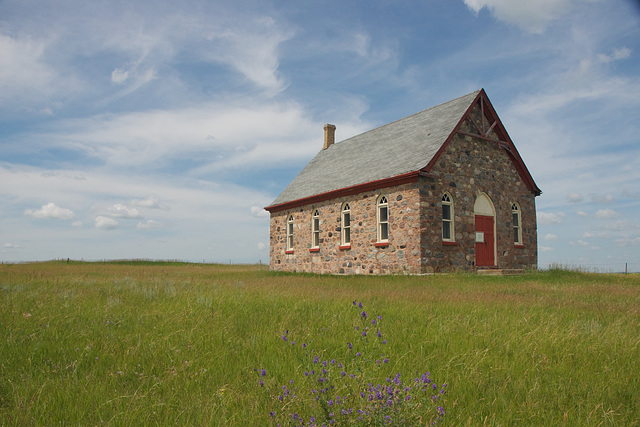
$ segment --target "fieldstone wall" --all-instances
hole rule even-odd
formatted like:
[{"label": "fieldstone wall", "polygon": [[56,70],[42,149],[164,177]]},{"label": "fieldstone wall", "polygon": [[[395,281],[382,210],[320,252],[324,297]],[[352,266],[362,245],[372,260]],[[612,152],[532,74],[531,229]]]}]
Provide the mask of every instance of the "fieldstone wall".
[{"label": "fieldstone wall", "polygon": [[[423,273],[475,269],[475,223],[474,206],[477,196],[484,193],[492,200],[495,209],[496,245],[495,267],[503,269],[537,269],[537,226],[534,194],[529,191],[515,167],[507,150],[499,145],[499,138],[493,131],[485,138],[470,136],[478,131],[470,120],[477,120],[477,126],[481,128],[479,108],[476,108],[443,152],[427,177],[421,177],[418,185],[421,198],[422,261]],[[443,245],[441,232],[442,210],[442,196],[447,191],[453,199],[455,232],[455,245]],[[522,244],[515,246],[511,206],[515,201],[519,204],[521,212]]]},{"label": "fieldstone wall", "polygon": [[[405,184],[399,186],[377,190],[284,211],[272,213],[270,227],[270,266],[273,271],[299,271],[319,273],[358,274],[418,273],[422,272],[420,248],[420,221],[419,216],[420,196],[415,184]],[[377,201],[380,194],[387,197],[389,209],[389,237],[387,246],[377,248]],[[349,202],[351,214],[351,246],[347,249],[340,249],[341,231],[341,209],[344,202]],[[318,252],[311,251],[311,235],[312,213],[318,208],[320,219],[320,243]],[[293,253],[286,253],[286,225],[289,214],[294,216],[294,246]]]}]

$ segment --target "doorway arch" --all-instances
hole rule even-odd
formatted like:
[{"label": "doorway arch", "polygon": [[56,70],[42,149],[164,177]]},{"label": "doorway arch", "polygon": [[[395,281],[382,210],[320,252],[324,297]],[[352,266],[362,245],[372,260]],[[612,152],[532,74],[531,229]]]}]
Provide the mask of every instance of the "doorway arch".
[{"label": "doorway arch", "polygon": [[475,230],[476,237],[475,244],[475,262],[477,267],[492,267],[496,266],[496,239],[495,208],[491,199],[486,193],[479,193],[474,204]]}]

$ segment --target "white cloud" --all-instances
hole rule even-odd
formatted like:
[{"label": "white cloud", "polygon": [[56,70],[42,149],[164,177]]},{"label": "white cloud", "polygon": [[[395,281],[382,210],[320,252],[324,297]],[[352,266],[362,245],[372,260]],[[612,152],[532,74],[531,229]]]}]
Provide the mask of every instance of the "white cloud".
[{"label": "white cloud", "polygon": [[103,216],[99,216],[95,218],[95,227],[99,229],[110,230],[115,229],[118,227],[119,223],[115,219]]},{"label": "white cloud", "polygon": [[640,246],[640,236],[630,237],[631,236],[626,236],[615,240],[616,244],[623,247],[630,246]]},{"label": "white cloud", "polygon": [[251,215],[255,217],[268,217],[270,216],[269,212],[265,210],[262,207],[254,205],[250,208]]},{"label": "white cloud", "polygon": [[584,198],[583,198],[582,194],[574,192],[567,194],[567,199],[569,202],[576,203],[582,202]]},{"label": "white cloud", "polygon": [[553,241],[558,239],[558,236],[554,234],[549,233],[544,236],[544,240],[549,241]]},{"label": "white cloud", "polygon": [[10,249],[16,248],[20,248],[20,246],[16,244],[10,243],[6,243],[2,246],[5,248],[12,248]]},{"label": "white cloud", "polygon": [[540,224],[558,224],[564,221],[565,214],[562,212],[556,213],[538,212],[537,217]]},{"label": "white cloud", "polygon": [[595,217],[598,219],[609,219],[614,218],[619,216],[619,214],[615,211],[611,209],[602,209],[604,210],[599,210],[595,213]]},{"label": "white cloud", "polygon": [[540,0],[536,1],[524,0],[464,0],[465,4],[476,13],[486,7],[498,19],[515,25],[529,32],[536,33],[542,33],[550,21],[557,18],[569,9],[573,0]]},{"label": "white cloud", "polygon": [[612,53],[608,55],[606,54],[598,54],[598,60],[603,63],[607,63],[618,60],[630,58],[631,54],[631,49],[625,47],[621,47],[623,48],[614,49]]},{"label": "white cloud", "polygon": [[136,206],[155,209],[169,210],[169,208],[162,203],[160,197],[156,194],[152,194],[143,199],[132,199],[130,202],[131,205]]},{"label": "white cloud", "polygon": [[546,246],[539,246],[539,250],[542,252],[550,252],[555,250],[554,248]]},{"label": "white cloud", "polygon": [[266,248],[266,246],[263,242],[259,242],[257,245],[258,250],[262,250]]},{"label": "white cloud", "polygon": [[[79,155],[103,162],[110,167],[121,167],[142,166],[160,168],[197,151],[197,157],[188,160],[196,166],[192,173],[202,174],[249,167],[267,167],[277,164],[289,164],[293,161],[307,160],[320,150],[322,145],[322,123],[313,121],[306,110],[296,103],[263,103],[259,101],[238,98],[234,100],[228,99],[184,109],[147,111],[114,115],[104,115],[75,120],[59,121],[55,127],[46,132],[21,136],[26,140],[46,141],[48,150],[53,147],[71,151]],[[346,129],[356,133],[366,130],[366,124],[345,122],[341,127],[343,136]],[[344,111],[339,111],[340,115],[349,115]]]},{"label": "white cloud", "polygon": [[128,78],[129,76],[129,72],[118,68],[114,70],[113,70],[111,79],[113,83],[120,84],[124,83]]},{"label": "white cloud", "polygon": [[134,219],[139,219],[144,218],[144,214],[139,211],[135,208],[131,208],[125,205],[121,204],[115,204],[107,209],[105,215],[117,218]]},{"label": "white cloud", "polygon": [[24,213],[35,218],[42,219],[52,219],[71,220],[75,218],[76,216],[74,212],[68,209],[62,208],[58,206],[55,203],[51,202],[44,205],[38,210],[26,209]]},{"label": "white cloud", "polygon": [[164,227],[163,223],[153,220],[147,220],[145,223],[139,222],[136,227],[136,228],[141,229],[159,229]]},{"label": "white cloud", "polygon": [[588,217],[588,213],[587,213],[583,211],[578,211],[575,213],[579,216],[584,217]]},{"label": "white cloud", "polygon": [[0,101],[21,96],[30,99],[38,93],[43,93],[47,94],[51,92],[50,86],[56,79],[56,74],[53,69],[46,64],[43,57],[47,44],[45,40],[28,37],[17,37],[0,34]]},{"label": "white cloud", "polygon": [[590,196],[593,202],[601,204],[607,204],[612,202],[616,199],[610,194],[591,194]]},{"label": "white cloud", "polygon": [[285,86],[285,82],[278,76],[278,68],[279,64],[278,53],[279,45],[293,36],[293,32],[289,31],[280,23],[269,17],[257,17],[249,20],[249,25],[219,28],[206,35],[206,39],[210,42],[203,54],[212,59],[228,64],[241,73],[249,80],[273,94],[280,92]]},{"label": "white cloud", "polygon": [[587,249],[592,250],[598,250],[601,248],[600,247],[593,245],[588,242],[582,240],[578,240],[575,242],[570,242],[570,245],[578,245]]}]

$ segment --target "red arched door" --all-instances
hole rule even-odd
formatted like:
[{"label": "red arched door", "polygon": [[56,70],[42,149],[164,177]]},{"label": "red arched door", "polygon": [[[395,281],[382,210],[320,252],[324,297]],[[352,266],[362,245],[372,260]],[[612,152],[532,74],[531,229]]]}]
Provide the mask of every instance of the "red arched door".
[{"label": "red arched door", "polygon": [[494,218],[491,216],[476,215],[475,219],[476,241],[475,246],[476,266],[494,266],[495,264],[494,252],[495,248],[494,223]]}]

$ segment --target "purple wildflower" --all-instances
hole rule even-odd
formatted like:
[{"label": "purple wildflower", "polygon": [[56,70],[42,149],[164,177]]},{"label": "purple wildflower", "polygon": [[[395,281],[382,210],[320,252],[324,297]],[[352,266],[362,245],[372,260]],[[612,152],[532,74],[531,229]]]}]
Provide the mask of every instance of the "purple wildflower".
[{"label": "purple wildflower", "polygon": [[263,369],[261,371],[261,376],[266,376],[266,371],[267,370]]},{"label": "purple wildflower", "polygon": [[348,344],[349,349],[353,349],[353,346],[349,341]]},{"label": "purple wildflower", "polygon": [[358,304],[359,309],[360,308],[363,308],[363,306],[361,302]]},{"label": "purple wildflower", "polygon": [[367,317],[367,313],[364,311],[362,311],[361,316],[364,318],[362,319],[366,319]]}]

